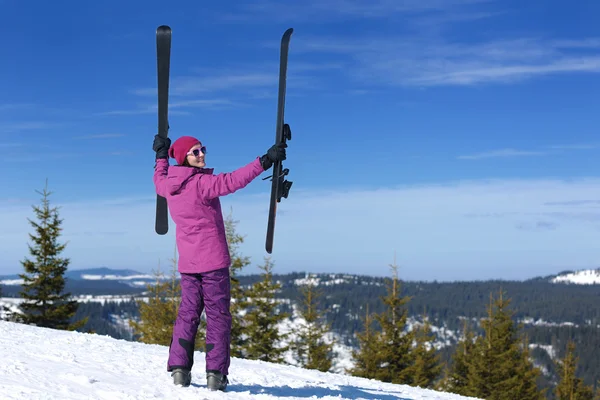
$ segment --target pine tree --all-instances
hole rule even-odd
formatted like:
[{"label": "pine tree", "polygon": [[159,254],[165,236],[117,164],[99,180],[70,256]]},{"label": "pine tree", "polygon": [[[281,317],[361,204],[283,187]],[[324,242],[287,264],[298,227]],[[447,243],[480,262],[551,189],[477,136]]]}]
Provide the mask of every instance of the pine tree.
[{"label": "pine tree", "polygon": [[232,218],[232,211],[225,220],[226,235],[230,251],[231,263],[230,269],[231,283],[231,300],[230,310],[232,317],[231,340],[230,353],[232,357],[244,357],[243,350],[246,344],[246,339],[243,312],[247,307],[246,296],[244,290],[241,286],[237,274],[241,269],[250,264],[250,258],[242,256],[239,250],[239,246],[244,242],[244,237],[236,232],[237,221]]},{"label": "pine tree", "polygon": [[354,362],[354,366],[346,371],[353,376],[374,379],[380,364],[378,356],[379,345],[378,343],[379,337],[377,333],[373,328],[373,319],[369,311],[369,307],[367,303],[365,316],[363,322],[364,331],[356,334],[359,344],[358,349],[352,351],[352,355]]},{"label": "pine tree", "polygon": [[547,389],[539,390],[537,383],[542,371],[537,367],[534,366],[529,349],[529,339],[525,336],[520,339],[520,362],[517,363],[516,374],[520,379],[517,386],[514,390],[513,393],[523,399],[536,399],[545,400]]},{"label": "pine tree", "polygon": [[458,342],[455,350],[452,356],[451,364],[445,381],[441,387],[442,390],[462,395],[468,395],[468,377],[470,360],[473,355],[475,333],[469,326],[466,319],[463,326],[463,339]]},{"label": "pine tree", "polygon": [[513,313],[508,308],[511,300],[505,300],[501,292],[499,297],[493,304],[491,297],[488,309],[488,318],[482,320],[482,326],[486,335],[478,337],[473,348],[472,356],[469,365],[467,395],[492,400],[511,400],[515,399],[530,400],[544,400],[544,391],[538,391],[536,381],[541,372],[529,360],[528,348],[518,336],[517,328],[512,320]]},{"label": "pine tree", "polygon": [[[158,270],[154,272],[155,282],[147,285],[147,289],[149,293],[148,301],[140,300],[136,301],[139,309],[140,321],[130,321],[130,325],[133,329],[134,337],[139,341],[149,344],[157,344],[166,346],[170,345],[173,331],[173,327],[177,317],[181,299],[181,287],[178,279],[177,264],[176,257],[171,260],[171,274],[169,279],[165,279],[165,275],[160,270],[160,263]],[[205,340],[205,321],[201,320],[201,324],[195,339],[195,350],[203,349],[203,344]]]},{"label": "pine tree", "polygon": [[442,366],[439,355],[436,352],[436,350],[432,343],[436,339],[431,330],[431,326],[425,315],[423,316],[424,324],[415,330],[416,345],[412,350],[412,354],[414,358],[413,364],[407,368],[406,375],[410,377],[410,385],[425,388],[433,388],[434,384],[438,378],[442,370]]},{"label": "pine tree", "polygon": [[317,306],[317,302],[322,293],[314,288],[314,283],[310,281],[301,290],[303,304],[302,305],[300,314],[306,323],[296,328],[297,341],[291,346],[301,367],[308,369],[315,369],[323,372],[327,372],[331,369],[333,362],[333,342],[326,341],[326,334],[331,330],[329,324],[320,322],[323,316],[319,311]]},{"label": "pine tree", "polygon": [[276,363],[284,363],[283,354],[289,350],[289,346],[282,343],[287,338],[288,334],[281,333],[278,328],[279,323],[289,317],[288,313],[277,312],[277,305],[275,297],[276,291],[282,286],[278,283],[273,282],[272,271],[273,265],[269,257],[265,257],[265,264],[258,267],[263,271],[262,275],[263,279],[253,285],[247,292],[248,300],[248,311],[245,317],[246,323],[246,332],[248,337],[244,347],[245,358]]},{"label": "pine tree", "polygon": [[58,207],[51,208],[49,198],[52,193],[47,190],[47,181],[43,192],[35,191],[42,195],[42,206],[31,206],[39,222],[28,220],[35,230],[35,234],[28,234],[34,245],[28,244],[29,251],[34,260],[26,258],[21,262],[25,272],[19,275],[23,280],[21,296],[24,300],[20,305],[22,313],[21,317],[24,323],[42,327],[66,330],[76,330],[87,324],[87,318],[75,322],[71,322],[78,308],[77,300],[69,300],[72,294],[64,292],[65,284],[64,275],[70,262],[69,258],[61,258],[60,255],[67,246],[58,242],[62,229],[61,227],[63,220],[59,218]]},{"label": "pine tree", "polygon": [[567,349],[565,357],[557,362],[557,369],[560,381],[555,388],[556,400],[593,400],[594,396],[593,390],[591,386],[586,386],[581,378],[576,377],[577,366],[579,359],[575,355],[575,342],[569,341],[567,345]]},{"label": "pine tree", "polygon": [[408,313],[405,305],[411,300],[408,296],[400,297],[400,284],[397,271],[398,267],[395,262],[394,256],[394,264],[390,265],[393,275],[391,282],[388,286],[388,295],[382,298],[385,305],[387,305],[387,310],[375,316],[375,317],[381,328],[380,336],[377,341],[378,345],[377,351],[379,364],[376,371],[375,379],[387,382],[402,384],[411,384],[410,368],[414,361],[414,357],[411,351],[414,336],[414,332],[410,331],[406,331],[406,324]]}]

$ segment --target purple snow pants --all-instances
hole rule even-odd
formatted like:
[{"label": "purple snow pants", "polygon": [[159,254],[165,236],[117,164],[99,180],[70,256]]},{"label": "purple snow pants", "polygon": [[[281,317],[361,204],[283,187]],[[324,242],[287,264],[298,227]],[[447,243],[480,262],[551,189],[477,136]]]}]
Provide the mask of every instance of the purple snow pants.
[{"label": "purple snow pants", "polygon": [[172,339],[169,349],[169,354],[167,370],[171,371],[176,368],[192,369],[195,338],[199,326],[201,314],[205,309],[207,322],[206,343],[206,371],[218,371],[227,376],[230,362],[230,339],[231,325],[230,302],[230,282],[229,267],[216,270],[198,274],[181,274],[181,302],[177,318],[174,325]]}]

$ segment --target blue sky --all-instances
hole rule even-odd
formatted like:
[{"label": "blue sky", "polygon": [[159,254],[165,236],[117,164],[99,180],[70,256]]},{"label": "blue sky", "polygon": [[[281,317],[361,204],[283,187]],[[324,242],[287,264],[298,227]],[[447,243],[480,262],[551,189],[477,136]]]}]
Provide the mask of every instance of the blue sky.
[{"label": "blue sky", "polygon": [[[388,275],[395,250],[403,279],[447,280],[500,278],[521,279],[571,269],[597,267],[600,262],[600,178],[598,174],[600,89],[600,31],[593,17],[600,12],[600,3],[547,1],[427,0],[308,0],[298,3],[264,0],[207,4],[182,0],[167,7],[165,1],[39,2],[0,0],[4,59],[0,66],[0,144],[5,166],[0,197],[0,268],[7,273],[19,272],[27,249],[31,205],[40,202],[37,192],[48,178],[54,204],[60,205],[72,269],[102,266],[150,271],[173,256],[174,224],[166,237],[154,234],[153,137],[157,129],[155,28],[166,23],[173,29],[169,136],[196,135],[208,148],[207,164],[222,173],[240,167],[267,150],[274,138],[280,36],[287,28],[294,27],[289,59],[286,119],[293,129],[286,165],[291,170],[292,194],[280,204],[273,255],[276,272],[303,271]],[[222,199],[225,211],[231,208],[247,241],[241,250],[254,262],[244,272],[256,272],[263,259],[270,185],[259,178],[241,191]]]}]

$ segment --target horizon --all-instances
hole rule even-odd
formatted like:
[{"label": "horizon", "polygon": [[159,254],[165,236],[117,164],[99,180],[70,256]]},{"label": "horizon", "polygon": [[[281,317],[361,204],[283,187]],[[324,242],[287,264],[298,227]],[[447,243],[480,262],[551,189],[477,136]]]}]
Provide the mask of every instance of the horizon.
[{"label": "horizon", "polygon": [[[301,269],[311,272],[387,275],[396,251],[400,277],[410,281],[517,280],[556,274],[566,270],[595,269],[600,263],[597,239],[600,228],[600,176],[596,167],[600,148],[597,130],[600,119],[600,31],[594,18],[600,11],[600,3],[567,5],[556,0],[525,3],[514,0],[423,0],[398,4],[384,0],[309,0],[301,6],[260,0],[254,3],[202,4],[185,1],[166,10],[162,2],[40,3],[32,14],[27,4],[10,0],[0,3],[6,21],[0,29],[11,61],[1,65],[0,142],[9,169],[0,202],[2,274],[20,273],[32,229],[27,221],[48,177],[51,205],[60,205],[64,231],[60,242],[69,241],[64,254],[79,268],[127,265],[144,273],[166,264],[174,252],[174,223],[169,217],[169,233],[161,237],[154,232],[155,204],[152,140],[157,130],[155,29],[164,23],[173,29],[169,107],[170,139],[194,134],[208,147],[207,165],[217,173],[232,171],[264,153],[274,143],[280,37],[287,28],[294,27],[289,54],[286,117],[292,131],[285,163],[293,183],[290,195],[279,204],[272,257],[276,274]],[[252,259],[247,273],[256,273],[263,260],[270,186],[267,171],[241,191],[221,199],[224,215],[232,209],[239,233],[247,237],[239,251]]]},{"label": "horizon", "polygon": [[[490,278],[486,279],[472,279],[450,280],[423,280],[405,279],[399,275],[400,281],[417,283],[421,282],[426,283],[458,283],[481,282],[497,281],[504,282],[526,282],[526,281],[580,273],[581,272],[600,272],[600,267],[596,268],[579,270],[562,270],[557,273],[541,276],[533,276],[521,279]],[[332,272],[323,271],[321,272],[311,272],[304,270],[292,270],[284,272],[272,272],[273,276],[294,274],[317,275],[346,275],[360,277],[380,279],[381,278],[391,278],[392,274],[384,275],[372,275],[364,273],[354,273]],[[67,268],[67,275],[70,271],[72,273],[99,270],[107,270],[111,272],[130,272],[142,275],[153,276],[156,270],[145,272],[123,267],[124,268],[117,268],[102,266],[97,267],[77,268]],[[242,271],[238,271],[238,276],[252,276],[261,275],[261,271],[246,272]],[[0,279],[4,278],[17,276],[19,274],[0,274]],[[161,269],[160,272],[168,278],[170,270]],[[0,286],[3,284],[0,280]]]}]

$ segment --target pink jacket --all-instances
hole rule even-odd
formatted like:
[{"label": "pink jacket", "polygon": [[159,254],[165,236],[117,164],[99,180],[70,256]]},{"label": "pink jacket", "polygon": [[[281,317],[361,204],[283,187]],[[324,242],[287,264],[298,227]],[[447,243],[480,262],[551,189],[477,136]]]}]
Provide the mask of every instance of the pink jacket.
[{"label": "pink jacket", "polygon": [[153,179],[157,194],[166,197],[171,217],[176,225],[176,242],[179,256],[178,269],[180,273],[201,273],[230,266],[230,258],[219,197],[230,194],[246,186],[263,172],[258,156],[254,161],[230,173],[222,173],[214,176],[212,168],[197,168],[181,166],[170,166],[167,159],[157,159]]}]

